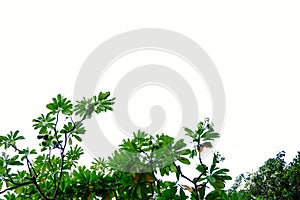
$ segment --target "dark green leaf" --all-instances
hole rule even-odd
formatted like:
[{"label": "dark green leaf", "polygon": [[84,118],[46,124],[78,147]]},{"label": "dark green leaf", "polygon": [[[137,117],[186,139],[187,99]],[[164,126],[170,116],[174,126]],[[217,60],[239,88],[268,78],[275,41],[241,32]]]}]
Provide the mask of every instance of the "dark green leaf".
[{"label": "dark green leaf", "polygon": [[179,157],[178,161],[179,161],[184,164],[189,165],[190,163],[189,159],[183,157]]}]

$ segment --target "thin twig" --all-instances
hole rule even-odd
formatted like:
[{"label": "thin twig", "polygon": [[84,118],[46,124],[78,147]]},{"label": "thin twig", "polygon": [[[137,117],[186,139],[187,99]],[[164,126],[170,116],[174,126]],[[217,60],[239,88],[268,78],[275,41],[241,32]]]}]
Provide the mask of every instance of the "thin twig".
[{"label": "thin twig", "polygon": [[61,149],[60,155],[61,159],[61,163],[57,185],[55,187],[55,191],[52,199],[56,199],[61,181],[62,177],[64,164],[65,160],[65,154],[64,154],[68,140],[68,139],[71,134],[76,128],[85,118],[85,115],[81,120],[76,123],[73,120],[71,116],[71,118],[72,124],[73,122],[73,128],[68,131],[64,133],[65,138],[63,147],[60,143],[60,151]]},{"label": "thin twig", "polygon": [[182,173],[180,166],[175,164],[175,162],[173,162],[173,163],[177,170],[183,178],[184,178],[193,184],[195,183],[189,178]]},{"label": "thin twig", "polygon": [[[43,193],[40,188],[36,180],[37,176],[37,174],[33,167],[31,162],[30,161],[28,157],[28,155],[25,155],[27,166],[29,172],[31,177],[32,182],[35,186],[39,193],[42,197],[44,199],[48,199]],[[15,146],[16,145],[11,144],[9,145],[14,148],[14,149],[19,152],[22,151]]]},{"label": "thin twig", "polygon": [[6,190],[0,191],[0,194],[2,194],[6,192],[7,191],[9,191],[17,188],[31,184],[33,184],[33,182],[31,181],[27,181],[29,182],[25,182],[18,184],[17,184],[11,187],[4,189]]}]

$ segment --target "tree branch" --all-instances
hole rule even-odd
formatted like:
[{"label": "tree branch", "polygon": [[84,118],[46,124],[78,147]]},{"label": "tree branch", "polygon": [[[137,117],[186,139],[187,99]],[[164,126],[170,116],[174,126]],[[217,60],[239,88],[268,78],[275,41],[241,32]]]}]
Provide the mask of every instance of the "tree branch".
[{"label": "tree branch", "polygon": [[20,187],[28,185],[34,183],[31,181],[27,182],[26,182],[14,185],[14,186],[4,189],[6,190],[0,191],[0,194],[2,194],[6,192]]},{"label": "tree branch", "polygon": [[174,165],[182,177],[184,178],[193,184],[195,183],[189,178],[182,173],[180,166],[175,164],[175,162],[173,162]]},{"label": "tree branch", "polygon": [[75,130],[78,124],[82,123],[82,122],[86,117],[85,115],[81,120],[76,123],[74,122],[72,118],[71,119],[71,120],[73,124],[73,128],[68,131],[64,133],[65,141],[64,139],[64,143],[63,147],[60,143],[60,150],[61,150],[60,154],[61,160],[61,164],[60,168],[59,175],[57,182],[57,185],[55,187],[55,191],[52,199],[56,199],[61,181],[62,177],[64,164],[65,160],[64,161],[65,157],[64,153],[67,145],[68,139],[68,134]]}]

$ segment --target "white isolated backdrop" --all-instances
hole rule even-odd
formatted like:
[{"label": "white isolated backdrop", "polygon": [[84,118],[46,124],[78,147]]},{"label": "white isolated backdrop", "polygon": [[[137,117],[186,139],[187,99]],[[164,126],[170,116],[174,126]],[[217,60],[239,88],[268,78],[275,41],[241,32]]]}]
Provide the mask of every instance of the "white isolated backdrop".
[{"label": "white isolated backdrop", "polygon": [[[32,140],[27,144],[37,146],[36,137],[31,126],[31,120],[46,111],[45,106],[58,92],[70,98],[73,97],[74,85],[79,71],[87,56],[99,45],[106,40],[118,34],[138,28],[162,28],[178,32],[197,42],[208,54],[215,64],[224,84],[226,99],[226,118],[221,137],[216,148],[226,159],[223,165],[230,169],[233,177],[243,172],[258,168],[266,160],[282,150],[287,151],[287,161],[294,157],[299,149],[300,94],[299,89],[300,61],[299,57],[300,49],[300,3],[296,1],[256,0],[250,1],[189,1],[185,2],[172,0],[132,1],[73,1],[0,1],[0,86],[1,90],[0,111],[0,133],[4,134],[11,130],[19,130]],[[130,115],[139,119],[141,114],[131,110]],[[210,101],[200,107],[207,107],[207,113],[211,112]],[[84,164],[88,164],[91,158],[86,155]],[[176,118],[169,118],[169,122],[176,123]],[[180,111],[180,107],[174,110],[176,116]],[[138,94],[131,99],[138,102]],[[176,98],[170,102],[176,104]],[[146,119],[140,123],[148,123]]]},{"label": "white isolated backdrop", "polygon": [[[166,66],[179,73],[192,89],[198,103],[198,108],[195,108],[195,112],[201,112],[199,118],[202,119],[205,117],[211,117],[212,109],[212,103],[210,99],[210,94],[206,85],[202,77],[194,67],[178,56],[165,51],[145,49],[124,55],[111,64],[103,74],[99,79],[96,91],[114,91],[114,90],[121,79],[129,72],[141,66],[154,64]],[[156,83],[147,83],[136,88],[132,88],[131,96],[128,100],[128,112],[131,119],[138,127],[146,127],[150,125],[152,121],[151,120],[150,111],[153,106],[159,105],[164,109],[166,116],[166,121],[164,125],[159,131],[176,138],[181,127],[182,115],[182,110],[179,97],[166,85],[163,86]],[[96,115],[100,128],[112,145],[116,147],[122,142],[122,139],[128,138],[128,134],[124,134],[125,131],[116,122],[112,112],[106,115]],[[170,78],[166,75],[165,80]],[[121,97],[116,96],[117,100]],[[130,130],[134,132],[138,130]],[[149,133],[154,135],[157,133]],[[133,135],[129,133],[131,137]]]}]

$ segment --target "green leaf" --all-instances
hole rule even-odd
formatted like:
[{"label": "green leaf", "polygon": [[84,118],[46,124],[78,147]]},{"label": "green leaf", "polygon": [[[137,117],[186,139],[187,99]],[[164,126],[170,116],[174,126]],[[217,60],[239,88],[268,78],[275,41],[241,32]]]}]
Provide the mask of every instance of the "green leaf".
[{"label": "green leaf", "polygon": [[203,172],[207,170],[208,169],[206,165],[205,164],[201,165],[202,164],[198,165],[197,165],[196,169],[200,172],[202,173]]},{"label": "green leaf", "polygon": [[194,135],[194,133],[191,129],[187,128],[184,128],[185,131],[190,135]]},{"label": "green leaf", "polygon": [[220,134],[218,133],[205,133],[203,136],[204,140],[203,138],[204,141],[211,140],[215,139],[220,137]]},{"label": "green leaf", "polygon": [[15,189],[15,193],[18,194],[22,193],[24,189],[23,187],[19,187]]},{"label": "green leaf", "polygon": [[170,170],[173,172],[177,172],[177,170],[176,166],[172,163],[171,165],[170,163]]},{"label": "green leaf", "polygon": [[56,109],[55,105],[52,103],[49,104],[48,105],[47,103],[46,108],[52,111],[55,111]]},{"label": "green leaf", "polygon": [[216,182],[216,179],[212,176],[208,176],[208,179],[210,183],[211,184]]},{"label": "green leaf", "polygon": [[23,165],[24,164],[19,161],[13,161],[13,160],[7,163],[10,165],[21,166]]},{"label": "green leaf", "polygon": [[15,131],[13,134],[13,138],[15,139],[17,136],[19,132],[19,130]]},{"label": "green leaf", "polygon": [[227,169],[220,169],[216,171],[213,173],[217,175],[223,174],[225,174],[230,171]]},{"label": "green leaf", "polygon": [[216,154],[214,154],[213,160],[212,164],[210,168],[210,173],[212,173],[214,171],[216,167],[216,163],[218,162],[218,155]]},{"label": "green leaf", "polygon": [[77,135],[73,135],[73,136],[77,141],[82,142],[82,138],[81,137]]},{"label": "green leaf", "polygon": [[214,190],[212,191],[207,195],[205,199],[208,200],[221,200],[222,199],[221,196],[221,190]]},{"label": "green leaf", "polygon": [[175,143],[174,148],[175,152],[177,150],[179,150],[186,146],[186,144],[185,144],[183,139],[181,139]]},{"label": "green leaf", "polygon": [[179,161],[184,164],[189,165],[190,163],[189,159],[183,157],[179,157],[178,161]]},{"label": "green leaf", "polygon": [[199,195],[200,199],[204,199],[205,194],[206,184],[204,185],[202,185],[198,192],[199,192]]},{"label": "green leaf", "polygon": [[37,151],[34,149],[30,151],[30,154],[37,154]]},{"label": "green leaf", "polygon": [[223,175],[221,176],[215,176],[217,179],[225,181],[227,180],[231,180],[233,179],[229,176],[227,175]]},{"label": "green leaf", "polygon": [[191,150],[190,149],[186,149],[180,154],[183,155],[190,155],[191,154]]},{"label": "green leaf", "polygon": [[110,92],[104,92],[106,93],[100,92],[98,96],[98,100],[102,100],[106,99],[110,96]]},{"label": "green leaf", "polygon": [[139,199],[142,199],[141,187],[139,185],[137,193]]}]

